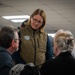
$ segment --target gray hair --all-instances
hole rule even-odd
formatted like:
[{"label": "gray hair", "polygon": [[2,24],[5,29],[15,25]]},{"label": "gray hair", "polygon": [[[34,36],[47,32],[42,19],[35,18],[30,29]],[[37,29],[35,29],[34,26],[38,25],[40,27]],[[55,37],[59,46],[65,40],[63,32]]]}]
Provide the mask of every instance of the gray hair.
[{"label": "gray hair", "polygon": [[68,30],[66,31],[61,29],[59,30],[58,30],[54,38],[55,42],[60,50],[63,51],[70,51],[71,52],[73,50],[74,46],[74,41],[73,34]]}]

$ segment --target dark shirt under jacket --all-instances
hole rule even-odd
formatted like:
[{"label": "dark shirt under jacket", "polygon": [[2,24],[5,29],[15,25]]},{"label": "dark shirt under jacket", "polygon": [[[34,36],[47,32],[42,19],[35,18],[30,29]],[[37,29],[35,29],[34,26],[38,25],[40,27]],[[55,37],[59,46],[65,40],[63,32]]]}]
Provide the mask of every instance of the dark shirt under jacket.
[{"label": "dark shirt under jacket", "polygon": [[53,74],[58,75],[62,75],[60,74],[66,75],[64,74],[74,75],[75,73],[75,60],[72,56],[71,53],[67,52],[63,52],[60,54],[54,59],[48,61],[43,64],[40,70],[41,74],[42,75],[55,75]]},{"label": "dark shirt under jacket", "polygon": [[0,75],[9,75],[9,71],[13,66],[13,61],[11,57],[10,53],[8,53],[6,49],[2,47],[0,47]]}]

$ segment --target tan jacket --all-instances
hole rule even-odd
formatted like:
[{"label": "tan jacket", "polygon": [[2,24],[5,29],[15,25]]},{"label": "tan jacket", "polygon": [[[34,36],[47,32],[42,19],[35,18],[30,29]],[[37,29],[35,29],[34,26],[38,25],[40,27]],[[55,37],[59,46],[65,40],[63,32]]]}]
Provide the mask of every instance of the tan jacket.
[{"label": "tan jacket", "polygon": [[20,54],[23,59],[24,60],[28,63],[31,62],[35,64],[36,65],[41,65],[45,60],[46,47],[47,43],[47,34],[45,32],[41,32],[38,30],[34,31],[29,25],[28,27],[24,27],[26,28],[20,30],[21,34],[21,50]]}]

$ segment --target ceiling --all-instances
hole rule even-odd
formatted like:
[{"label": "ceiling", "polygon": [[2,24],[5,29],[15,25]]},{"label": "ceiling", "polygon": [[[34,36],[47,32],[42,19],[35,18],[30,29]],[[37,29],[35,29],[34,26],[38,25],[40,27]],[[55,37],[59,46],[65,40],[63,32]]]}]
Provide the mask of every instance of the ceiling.
[{"label": "ceiling", "polygon": [[33,11],[37,9],[38,8],[43,9],[45,11],[47,18],[45,30],[49,33],[50,32],[54,32],[59,29],[61,29],[70,30],[73,34],[75,37],[75,0],[0,0],[0,28],[5,25],[15,25],[13,26],[17,27],[21,25],[21,23],[14,23],[8,20],[3,19],[2,16],[15,15],[31,15]]}]

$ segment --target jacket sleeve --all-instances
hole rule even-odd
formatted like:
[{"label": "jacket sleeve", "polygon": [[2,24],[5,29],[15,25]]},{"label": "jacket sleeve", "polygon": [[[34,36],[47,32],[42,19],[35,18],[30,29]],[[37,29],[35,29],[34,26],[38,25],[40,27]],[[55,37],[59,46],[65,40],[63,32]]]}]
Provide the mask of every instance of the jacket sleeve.
[{"label": "jacket sleeve", "polygon": [[47,41],[46,54],[46,61],[53,58],[53,49],[52,44],[53,46],[53,41],[52,37],[47,35]]},{"label": "jacket sleeve", "polygon": [[6,66],[0,70],[0,75],[9,75],[9,72],[11,68]]}]

